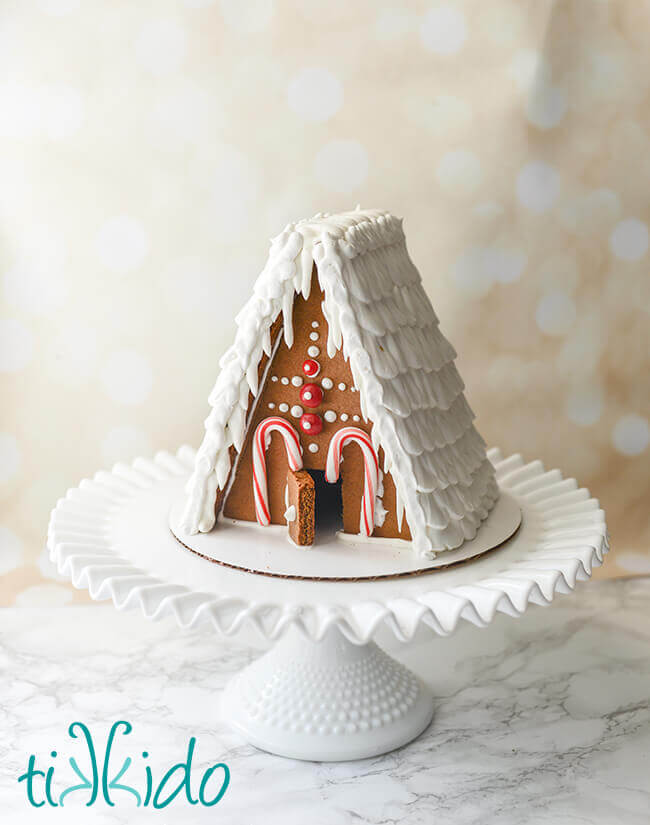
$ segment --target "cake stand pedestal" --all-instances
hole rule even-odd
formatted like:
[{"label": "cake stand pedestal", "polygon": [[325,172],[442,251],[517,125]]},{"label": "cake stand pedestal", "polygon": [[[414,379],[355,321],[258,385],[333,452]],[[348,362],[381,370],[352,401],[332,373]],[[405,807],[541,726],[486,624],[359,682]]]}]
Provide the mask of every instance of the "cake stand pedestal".
[{"label": "cake stand pedestal", "polygon": [[[209,561],[183,548],[169,530],[168,517],[193,466],[194,452],[186,446],[175,455],[160,452],[154,460],[138,459],[130,466],[118,465],[69,491],[52,512],[47,547],[60,572],[69,575],[76,587],[87,588],[94,599],[111,598],[118,609],[138,607],[152,619],[172,614],[183,628],[208,623],[222,634],[233,635],[250,626],[275,646],[234,678],[222,696],[222,714],[251,743],[270,752],[299,759],[340,760],[374,756],[405,744],[424,730],[433,717],[433,696],[421,680],[377,647],[372,638],[382,625],[403,642],[408,642],[422,624],[441,636],[452,632],[462,618],[484,628],[499,611],[517,618],[530,603],[548,605],[556,593],[568,593],[601,562],[608,546],[604,514],[590,494],[556,470],[546,472],[539,461],[525,464],[519,455],[504,459],[496,449],[489,452],[500,488],[520,506],[522,521],[519,531],[501,547],[468,563],[423,574],[366,580],[322,581],[253,573]],[[354,549],[342,545],[342,554]]]},{"label": "cake stand pedestal", "polygon": [[289,628],[281,640],[269,651],[231,680],[222,697],[222,715],[252,744],[266,751],[294,758],[333,761],[370,757],[392,750],[414,739],[431,722],[434,706],[432,693],[415,675],[385,653],[373,641],[359,646],[348,641],[335,626],[318,643],[308,639],[295,628]]}]

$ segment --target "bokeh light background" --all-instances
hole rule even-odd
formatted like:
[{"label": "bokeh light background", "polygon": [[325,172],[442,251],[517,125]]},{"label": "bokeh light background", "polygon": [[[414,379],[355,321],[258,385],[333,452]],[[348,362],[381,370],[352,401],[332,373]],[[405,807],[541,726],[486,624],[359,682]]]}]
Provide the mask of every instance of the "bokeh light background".
[{"label": "bokeh light background", "polygon": [[49,510],[66,489],[103,466],[187,442],[198,444],[219,357],[233,338],[234,319],[265,260],[268,240],[289,221],[315,213],[364,206],[386,208],[404,217],[410,250],[458,357],[480,428],[488,442],[559,467],[588,486],[607,509],[614,550],[599,576],[650,573],[649,321],[650,129],[650,3],[640,0],[385,2],[381,0],[220,0],[5,0],[0,6],[0,205],[2,308],[0,315],[0,563],[2,604],[32,605],[78,603],[89,599],[56,576],[43,551]]}]

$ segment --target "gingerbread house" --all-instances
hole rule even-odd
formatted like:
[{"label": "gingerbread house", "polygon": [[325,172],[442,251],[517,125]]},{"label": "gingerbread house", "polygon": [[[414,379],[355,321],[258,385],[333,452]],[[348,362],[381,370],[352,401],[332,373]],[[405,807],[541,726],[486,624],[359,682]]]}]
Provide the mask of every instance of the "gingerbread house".
[{"label": "gingerbread house", "polygon": [[340,517],[342,538],[400,541],[426,558],[471,540],[499,497],[494,471],[464,395],[464,386],[454,363],[456,352],[440,331],[437,318],[408,253],[401,220],[384,211],[358,210],[335,215],[324,214],[290,225],[272,241],[269,258],[238,318],[235,342],[220,361],[221,371],[209,399],[211,409],[188,487],[182,526],[187,533],[209,532],[220,518],[285,526],[296,545],[311,545],[322,517]]}]

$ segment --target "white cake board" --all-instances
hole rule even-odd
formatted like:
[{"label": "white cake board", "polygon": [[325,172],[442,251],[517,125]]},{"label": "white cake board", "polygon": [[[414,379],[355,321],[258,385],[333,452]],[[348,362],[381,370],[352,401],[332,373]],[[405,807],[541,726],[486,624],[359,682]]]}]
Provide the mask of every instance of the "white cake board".
[{"label": "white cake board", "polygon": [[[223,695],[223,716],[252,743],[274,753],[302,759],[337,760],[372,756],[405,744],[428,725],[434,711],[430,688],[373,644],[372,637],[382,624],[404,642],[408,642],[421,624],[446,636],[464,619],[483,628],[500,611],[517,618],[530,603],[549,604],[556,592],[567,593],[601,563],[608,546],[604,515],[597,502],[572,479],[563,479],[559,470],[545,472],[540,462],[525,464],[518,454],[504,460],[496,449],[489,452],[501,490],[511,497],[523,514],[520,528],[503,546],[472,561],[429,573],[373,580],[320,581],[258,575],[207,561],[181,547],[169,529],[169,510],[178,499],[194,461],[194,451],[183,447],[176,456],[160,453],[152,460],[138,459],[130,466],[118,465],[69,491],[52,512],[48,537],[50,553],[60,572],[70,576],[75,586],[88,588],[93,599],[111,598],[119,609],[139,606],[152,619],[172,614],[182,627],[208,623],[219,632],[232,635],[251,625],[267,640],[280,640],[271,650],[235,677]],[[354,551],[342,544],[340,552]]]},{"label": "white cake board", "polygon": [[257,574],[298,579],[313,579],[325,581],[340,581],[385,578],[423,573],[463,562],[482,555],[500,546],[516,532],[521,522],[521,511],[515,499],[505,491],[501,491],[500,498],[474,539],[466,542],[458,549],[440,553],[433,559],[424,559],[415,554],[409,543],[403,541],[393,542],[383,539],[367,539],[339,534],[335,526],[329,525],[317,530],[314,545],[308,548],[298,548],[289,541],[286,526],[276,525],[261,527],[256,523],[221,519],[210,533],[190,535],[180,527],[185,501],[182,495],[172,506],[169,517],[170,529],[182,546],[209,561]]}]

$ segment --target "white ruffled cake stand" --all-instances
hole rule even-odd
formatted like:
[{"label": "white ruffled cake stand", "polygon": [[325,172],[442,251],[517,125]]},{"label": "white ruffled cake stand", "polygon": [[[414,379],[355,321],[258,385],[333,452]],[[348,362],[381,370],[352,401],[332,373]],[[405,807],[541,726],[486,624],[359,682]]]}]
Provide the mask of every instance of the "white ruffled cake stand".
[{"label": "white ruffled cake stand", "polygon": [[[69,491],[52,512],[47,541],[52,558],[77,588],[88,588],[93,599],[111,598],[118,609],[138,607],[151,619],[173,614],[182,628],[207,623],[222,634],[233,635],[250,625],[275,646],[233,678],[222,698],[222,714],[249,742],[272,753],[300,759],[341,760],[373,756],[401,746],[423,732],[433,717],[434,703],[430,688],[371,641],[380,624],[388,627],[400,641],[408,643],[421,624],[441,635],[452,633],[462,618],[484,628],[499,611],[518,618],[530,603],[548,606],[556,593],[568,593],[602,563],[608,544],[604,513],[588,491],[556,470],[546,472],[539,460],[526,464],[518,454],[504,459],[496,448],[489,451],[504,500],[497,516],[490,516],[481,532],[491,536],[487,546],[502,545],[466,563],[459,563],[482,548],[456,554],[443,554],[434,562],[445,567],[414,576],[412,562],[394,552],[385,554],[384,578],[376,555],[368,562],[370,578],[363,579],[358,559],[350,580],[309,579],[311,564],[318,575],[331,563],[325,553],[299,550],[301,578],[287,577],[286,562],[259,551],[266,541],[263,532],[237,528],[237,549],[230,548],[228,565],[211,561],[220,531],[198,539],[203,557],[184,548],[170,531],[169,520],[194,463],[194,450],[183,446],[175,456],[165,452],[99,473]],[[339,542],[336,570],[346,571],[346,555],[359,549]],[[244,536],[249,536],[248,547],[256,545],[256,572],[237,568],[251,565]]]}]

